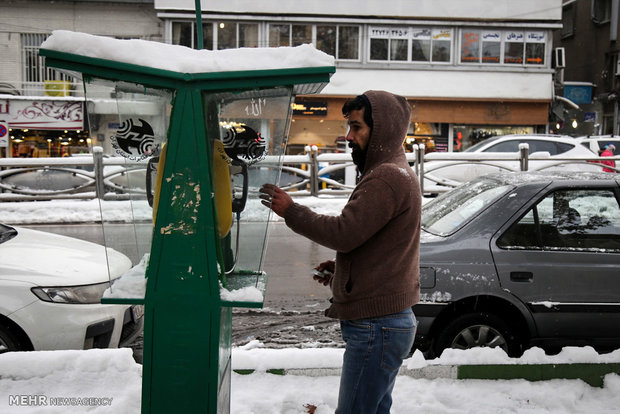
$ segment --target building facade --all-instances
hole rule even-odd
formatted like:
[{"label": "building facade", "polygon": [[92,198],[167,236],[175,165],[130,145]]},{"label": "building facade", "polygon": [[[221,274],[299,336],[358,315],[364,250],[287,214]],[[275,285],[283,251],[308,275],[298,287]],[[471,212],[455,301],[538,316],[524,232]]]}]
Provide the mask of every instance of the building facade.
[{"label": "building facade", "polygon": [[553,109],[559,132],[571,135],[604,135],[611,134],[618,135],[618,100],[620,96],[620,66],[618,37],[620,33],[618,22],[620,17],[619,0],[564,0],[562,6],[563,29],[554,33],[554,46],[564,50],[564,61],[556,83],[557,94],[571,100],[579,108],[569,105]]},{"label": "building facade", "polygon": [[[316,145],[327,151],[336,151],[347,130],[340,110],[345,100],[370,89],[383,89],[406,96],[413,108],[408,144],[425,143],[428,150],[461,151],[487,136],[514,133],[546,132],[554,93],[554,72],[552,68],[553,32],[561,28],[562,0],[514,1],[409,0],[359,1],[347,0],[300,2],[229,0],[209,0],[202,3],[202,27],[196,27],[195,0],[115,1],[28,1],[6,1],[0,4],[0,46],[5,46],[10,59],[0,64],[0,80],[4,83],[0,92],[0,105],[15,107],[17,101],[35,97],[56,102],[69,102],[79,96],[79,86],[55,74],[44,73],[37,65],[36,51],[44,37],[55,29],[66,29],[121,38],[141,38],[198,48],[200,35],[204,48],[213,50],[241,47],[295,46],[307,42],[335,57],[337,70],[328,86],[318,96],[299,96],[294,104],[288,153],[300,153],[306,145]],[[103,99],[87,103],[84,110],[96,115],[96,125],[90,125],[90,139],[103,146],[115,121],[108,116],[106,106],[114,104]],[[22,134],[24,124],[9,120]],[[33,86],[39,86],[39,93],[31,92]]]},{"label": "building facade", "polygon": [[[7,130],[5,145],[0,145],[0,156],[25,157],[65,156],[90,151],[93,145],[108,145],[108,126],[114,126],[118,121],[114,116],[116,109],[109,93],[97,103],[85,102],[83,87],[77,80],[45,67],[43,59],[38,56],[39,47],[53,30],[68,30],[124,38],[139,38],[163,42],[163,23],[157,17],[151,0],[81,1],[5,0],[0,3],[0,116],[0,122]],[[101,120],[100,125],[88,125],[88,110],[94,115],[91,119]]]},{"label": "building facade", "polygon": [[[337,70],[330,83],[318,97],[299,97],[289,139],[291,153],[309,144],[330,148],[347,132],[340,110],[344,100],[370,89],[383,89],[406,96],[412,105],[413,111],[410,142],[425,142],[429,148],[444,151],[459,151],[490,135],[542,132],[547,130],[550,104],[553,98],[553,72],[551,65],[553,31],[561,27],[561,0],[529,2],[502,1],[496,2],[447,0],[441,1],[423,0],[415,1],[395,0],[362,2],[349,0],[318,0],[310,3],[269,0],[259,2],[210,0],[203,3],[202,15],[204,47],[210,49],[236,47],[293,46],[307,42],[336,57]],[[155,0],[157,15],[164,23],[164,35],[167,42],[195,47],[197,36],[193,0]]]}]

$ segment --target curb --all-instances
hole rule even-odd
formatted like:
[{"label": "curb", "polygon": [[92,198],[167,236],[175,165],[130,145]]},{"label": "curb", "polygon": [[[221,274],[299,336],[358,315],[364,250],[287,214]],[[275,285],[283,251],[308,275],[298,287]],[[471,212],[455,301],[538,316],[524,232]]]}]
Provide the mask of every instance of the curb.
[{"label": "curb", "polygon": [[[568,364],[552,364],[502,365],[498,364],[482,365],[433,365],[415,369],[401,368],[398,375],[406,376],[416,379],[457,379],[502,380],[523,379],[531,382],[558,379],[579,379],[594,387],[603,387],[605,375],[613,373],[620,375],[620,363],[570,363]],[[341,368],[291,368],[289,369],[269,369],[264,372],[279,375],[290,375],[315,377],[328,376],[340,376]],[[234,369],[233,371],[242,375],[248,375],[257,371],[253,369]]]}]

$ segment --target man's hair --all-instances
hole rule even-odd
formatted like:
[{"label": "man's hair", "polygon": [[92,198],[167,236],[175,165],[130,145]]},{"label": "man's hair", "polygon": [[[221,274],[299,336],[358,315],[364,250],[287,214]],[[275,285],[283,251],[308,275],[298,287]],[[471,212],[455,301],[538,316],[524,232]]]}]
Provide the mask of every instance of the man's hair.
[{"label": "man's hair", "polygon": [[346,119],[350,114],[354,110],[359,110],[364,109],[364,121],[372,130],[373,126],[372,113],[370,102],[366,96],[362,94],[355,97],[346,101],[342,108],[342,112]]}]

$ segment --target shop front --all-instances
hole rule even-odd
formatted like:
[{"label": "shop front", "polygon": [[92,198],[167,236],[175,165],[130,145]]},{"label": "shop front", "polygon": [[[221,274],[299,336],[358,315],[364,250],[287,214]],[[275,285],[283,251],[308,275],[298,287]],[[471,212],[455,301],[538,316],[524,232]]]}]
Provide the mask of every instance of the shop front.
[{"label": "shop front", "polygon": [[0,157],[59,157],[90,152],[91,141],[84,120],[84,103],[83,98],[51,98],[39,97],[35,99],[13,96],[5,98],[0,98],[0,119],[7,128],[5,144],[0,151]]},{"label": "shop front", "polygon": [[[457,152],[462,151],[482,140],[492,136],[512,134],[529,134],[545,132],[549,111],[549,102],[545,100],[530,100],[526,101],[514,100],[455,100],[424,98],[409,98],[409,102],[412,107],[412,120],[408,134],[404,144],[407,151],[413,151],[413,144],[424,144],[426,152]],[[306,146],[316,145],[321,152],[335,152],[343,149],[343,138],[347,132],[347,125],[341,111],[344,102],[353,97],[333,96],[304,97],[300,96],[295,101],[287,153],[292,155],[303,153]]]}]

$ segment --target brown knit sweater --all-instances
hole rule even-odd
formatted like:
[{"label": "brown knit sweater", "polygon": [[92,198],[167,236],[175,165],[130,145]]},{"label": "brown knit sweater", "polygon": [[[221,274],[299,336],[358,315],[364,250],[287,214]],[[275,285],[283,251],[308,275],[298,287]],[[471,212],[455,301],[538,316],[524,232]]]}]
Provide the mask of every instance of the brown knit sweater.
[{"label": "brown knit sweater", "polygon": [[327,316],[344,320],[351,320],[381,316],[405,310],[419,301],[419,250],[421,195],[417,178],[407,162],[402,144],[409,126],[411,110],[405,98],[382,91],[367,91],[372,110],[373,128],[369,141],[365,170],[359,182],[339,216],[320,215],[296,203],[287,209],[285,222],[294,231],[320,244],[337,251],[335,273],[332,283],[333,303],[326,311]]}]

